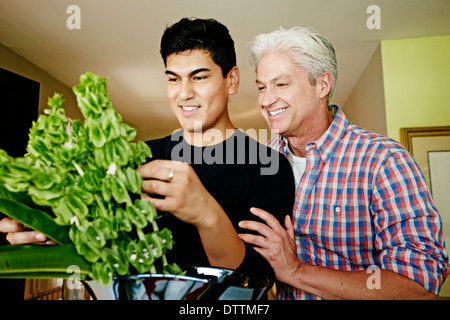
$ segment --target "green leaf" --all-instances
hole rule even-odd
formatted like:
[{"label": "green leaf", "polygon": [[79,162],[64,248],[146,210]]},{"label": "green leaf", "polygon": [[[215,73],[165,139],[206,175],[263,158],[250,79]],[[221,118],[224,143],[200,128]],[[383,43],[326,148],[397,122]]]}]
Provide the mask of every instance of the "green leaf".
[{"label": "green leaf", "polygon": [[113,197],[117,202],[118,203],[122,203],[131,204],[131,200],[130,195],[123,182],[118,179],[118,178],[111,176],[109,176],[111,180],[111,192]]},{"label": "green leaf", "polygon": [[26,203],[26,195],[22,194],[14,194],[2,187],[0,187],[0,212],[1,212],[29,227],[42,233],[51,239],[61,244],[66,244],[71,242],[68,236],[68,227],[58,225],[50,215],[41,209],[31,207],[18,201],[23,198]]},{"label": "green leaf", "polygon": [[85,202],[79,197],[76,194],[72,193],[67,193],[64,199],[66,202],[67,206],[72,213],[72,214],[77,216],[80,217],[86,217],[89,211],[89,210]]},{"label": "green leaf", "polygon": [[92,270],[93,278],[100,282],[101,284],[106,285],[110,283],[112,281],[113,277],[113,270],[108,262],[104,261],[100,262],[97,262],[93,264]]},{"label": "green leaf", "polygon": [[69,208],[66,201],[63,200],[65,199],[60,199],[57,203],[53,208],[53,211],[56,216],[55,223],[58,225],[66,225],[70,224],[70,219],[72,219],[73,215],[72,211]]},{"label": "green leaf", "polygon": [[171,248],[172,250],[174,242],[173,240],[171,231],[166,227],[164,227],[159,233],[159,235],[161,238],[164,244],[165,248],[170,250]]},{"label": "green leaf", "polygon": [[30,196],[23,192],[12,192],[8,190],[5,186],[0,185],[0,199],[5,199],[21,203],[28,206],[33,207],[37,207],[32,200]]},{"label": "green leaf", "polygon": [[51,188],[54,184],[61,182],[61,176],[56,171],[44,172],[39,172],[34,175],[34,180],[33,180],[35,184],[38,189],[47,189]]},{"label": "green leaf", "polygon": [[133,205],[128,205],[126,208],[125,214],[129,221],[130,221],[137,227],[142,229],[146,227],[148,223],[148,221],[141,211],[140,209]]},{"label": "green leaf", "polygon": [[78,255],[73,245],[6,245],[0,247],[0,278],[67,278],[73,275],[73,269],[79,270],[79,276],[82,280],[87,279],[91,266],[85,259]]},{"label": "green leaf", "polygon": [[152,203],[147,200],[143,198],[140,198],[135,200],[134,205],[138,210],[148,221],[152,223],[154,222],[156,218],[157,212]]},{"label": "green leaf", "polygon": [[187,272],[185,271],[184,271],[175,263],[171,264],[173,265],[167,264],[169,265],[164,266],[163,273],[166,274],[179,274],[183,275]]},{"label": "green leaf", "polygon": [[115,213],[118,225],[118,230],[122,231],[129,232],[131,231],[133,226],[131,220],[129,219],[127,214],[125,210],[120,207],[118,207]]},{"label": "green leaf", "polygon": [[100,148],[107,142],[106,137],[103,132],[103,131],[98,122],[94,121],[90,118],[86,121],[86,125],[88,128],[88,132],[90,140],[94,145],[95,147]]},{"label": "green leaf", "polygon": [[[124,182],[126,183],[127,187],[131,192],[135,194],[139,194],[141,193],[141,189],[142,183],[143,182],[142,177],[136,170],[129,167],[127,167],[122,171],[124,175]],[[118,170],[118,174],[120,174],[119,172]]]},{"label": "green leaf", "polygon": [[56,93],[54,93],[54,96],[50,98],[49,96],[48,101],[48,106],[56,108],[58,108],[62,106],[62,104],[64,101],[62,94]]},{"label": "green leaf", "polygon": [[86,235],[87,241],[94,246],[98,248],[100,248],[104,247],[106,243],[106,239],[103,233],[101,232],[102,230],[97,229],[90,225],[90,226],[87,227],[86,231]]},{"label": "green leaf", "polygon": [[61,188],[55,187],[47,189],[39,189],[33,186],[29,186],[28,191],[28,193],[36,204],[42,205],[46,205],[48,206],[55,202],[57,199],[63,195]]},{"label": "green leaf", "polygon": [[153,256],[157,258],[161,256],[163,253],[164,244],[162,239],[161,238],[156,232],[152,232],[152,233],[146,235],[146,239],[152,251]]}]

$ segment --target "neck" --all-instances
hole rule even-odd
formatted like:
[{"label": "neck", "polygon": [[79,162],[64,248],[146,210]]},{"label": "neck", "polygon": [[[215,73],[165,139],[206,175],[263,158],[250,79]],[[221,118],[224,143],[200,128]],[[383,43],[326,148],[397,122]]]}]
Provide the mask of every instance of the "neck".
[{"label": "neck", "polygon": [[307,144],[317,140],[325,133],[331,124],[334,117],[330,113],[327,107],[326,111],[317,118],[317,121],[309,121],[310,126],[305,126],[292,135],[286,135],[288,140],[289,146],[293,154],[298,157],[306,157],[306,148]]}]

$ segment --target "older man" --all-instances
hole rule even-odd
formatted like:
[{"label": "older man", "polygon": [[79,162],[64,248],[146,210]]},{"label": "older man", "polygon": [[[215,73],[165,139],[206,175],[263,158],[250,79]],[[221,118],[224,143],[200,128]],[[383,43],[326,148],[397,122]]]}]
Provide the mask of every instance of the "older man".
[{"label": "older man", "polygon": [[337,76],[337,64],[333,46],[324,36],[308,28],[295,27],[289,30],[282,29],[256,37],[251,50],[251,56],[256,66],[256,81],[259,92],[259,106],[271,129],[278,131],[280,135],[269,142],[270,146],[282,152],[291,162],[296,180],[297,191],[292,223],[286,220],[284,229],[266,210],[252,209],[254,214],[266,221],[268,226],[255,222],[246,221],[241,223],[241,227],[256,231],[261,235],[241,234],[244,240],[259,247],[258,251],[270,262],[279,281],[283,282],[278,291],[279,299],[376,299],[435,298],[448,272],[448,256],[444,246],[441,219],[434,205],[424,178],[411,155],[397,142],[349,123],[341,109],[331,103]]}]

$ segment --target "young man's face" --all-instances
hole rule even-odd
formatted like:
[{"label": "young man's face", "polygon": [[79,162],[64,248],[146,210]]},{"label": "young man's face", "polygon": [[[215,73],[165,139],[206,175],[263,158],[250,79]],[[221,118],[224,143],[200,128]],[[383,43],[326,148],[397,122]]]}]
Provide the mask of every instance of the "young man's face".
[{"label": "young man's face", "polygon": [[315,120],[317,116],[319,108],[320,93],[318,89],[318,85],[312,85],[306,72],[293,63],[291,57],[285,53],[275,52],[270,52],[263,55],[259,61],[257,67],[257,77],[256,82],[259,90],[258,103],[263,116],[266,120],[270,129],[286,136],[295,135],[302,131],[302,128],[308,128]]},{"label": "young man's face", "polygon": [[227,128],[229,121],[227,107],[229,95],[237,93],[239,72],[235,67],[224,79],[221,68],[212,60],[209,52],[202,50],[191,50],[172,54],[167,57],[166,70],[166,74],[168,79],[167,88],[167,94],[172,110],[178,119],[182,128],[190,132],[199,132],[199,123],[203,132],[209,129],[214,128],[221,130]]}]

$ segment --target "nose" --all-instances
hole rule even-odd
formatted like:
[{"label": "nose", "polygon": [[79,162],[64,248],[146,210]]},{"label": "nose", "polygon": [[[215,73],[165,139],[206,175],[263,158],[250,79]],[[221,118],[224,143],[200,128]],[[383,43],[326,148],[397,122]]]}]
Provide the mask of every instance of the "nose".
[{"label": "nose", "polygon": [[187,100],[191,99],[195,97],[195,92],[193,86],[190,81],[184,81],[181,83],[179,95],[182,100]]},{"label": "nose", "polygon": [[269,107],[278,101],[278,98],[275,93],[271,88],[265,88],[264,92],[262,92],[260,93],[258,98],[260,107],[262,108],[266,108]]}]

